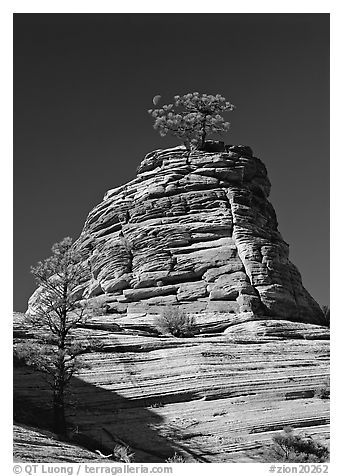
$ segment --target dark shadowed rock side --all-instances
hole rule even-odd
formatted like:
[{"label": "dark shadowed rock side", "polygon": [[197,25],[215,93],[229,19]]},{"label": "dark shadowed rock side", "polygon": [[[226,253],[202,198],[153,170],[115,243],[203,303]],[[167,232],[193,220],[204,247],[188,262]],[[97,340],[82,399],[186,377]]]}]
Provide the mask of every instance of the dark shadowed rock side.
[{"label": "dark shadowed rock side", "polygon": [[[153,326],[152,316],[160,313],[168,306],[180,306],[184,311],[197,314],[197,323],[206,331],[211,329],[222,330],[231,325],[264,317],[320,324],[323,318],[320,307],[303,287],[300,273],[288,258],[290,249],[279,233],[275,211],[268,199],[270,184],[264,164],[254,156],[250,147],[226,145],[223,152],[189,151],[182,147],[153,151],[146,156],[138,168],[137,178],[122,186],[108,191],[103,201],[92,210],[88,216],[77,246],[86,251],[91,264],[93,279],[80,287],[80,299],[91,297],[105,306],[108,312],[121,316],[127,324]],[[34,294],[30,301],[31,308],[35,299]]]}]

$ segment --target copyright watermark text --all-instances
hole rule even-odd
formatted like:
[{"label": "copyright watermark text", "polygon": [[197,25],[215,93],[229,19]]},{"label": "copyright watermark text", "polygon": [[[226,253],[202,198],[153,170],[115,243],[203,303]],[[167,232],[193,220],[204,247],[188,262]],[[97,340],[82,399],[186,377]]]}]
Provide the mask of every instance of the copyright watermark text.
[{"label": "copyright watermark text", "polygon": [[112,476],[123,474],[172,474],[174,469],[170,466],[166,466],[162,465],[158,466],[136,465],[123,464],[119,465],[112,464],[104,466],[102,465],[75,464],[76,465],[46,464],[15,464],[13,467],[13,473],[17,475],[21,474],[26,475],[72,475],[81,476],[90,474],[91,475],[114,475]]}]

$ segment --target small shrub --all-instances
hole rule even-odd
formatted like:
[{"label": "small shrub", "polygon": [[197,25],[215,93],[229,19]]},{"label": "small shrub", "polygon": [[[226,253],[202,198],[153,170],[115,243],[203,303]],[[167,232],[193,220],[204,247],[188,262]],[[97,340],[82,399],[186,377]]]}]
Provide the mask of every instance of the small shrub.
[{"label": "small shrub", "polygon": [[213,417],[219,416],[223,416],[227,414],[228,413],[227,410],[219,410],[221,411],[217,411],[213,413]]},{"label": "small shrub", "polygon": [[156,320],[156,324],[158,329],[164,334],[171,334],[174,336],[179,338],[184,337],[193,337],[196,332],[196,326],[194,317],[189,315],[182,311],[177,308],[169,308],[160,316]]},{"label": "small shrub", "polygon": [[174,454],[172,457],[166,459],[165,462],[170,463],[184,463],[186,462],[185,458],[182,455],[175,453]]},{"label": "small shrub", "polygon": [[329,451],[327,447],[318,442],[316,442],[309,436],[305,436],[295,435],[292,428],[286,427],[281,434],[275,435],[273,438],[273,444],[269,451],[268,457],[271,461],[290,462],[315,462],[319,463],[328,461],[329,455]]},{"label": "small shrub", "polygon": [[107,315],[107,310],[109,306],[97,304],[92,304],[90,307],[89,305],[86,311],[87,311],[87,315],[93,317],[97,317],[104,316],[106,313]]},{"label": "small shrub", "polygon": [[330,399],[330,385],[328,381],[322,386],[315,390],[315,396],[322,399]]},{"label": "small shrub", "polygon": [[158,401],[154,402],[150,405],[149,409],[150,408],[160,408],[164,406],[164,404],[162,402]]},{"label": "small shrub", "polygon": [[21,347],[19,346],[15,348],[13,348],[13,366],[16,367],[23,367],[27,365],[26,360],[26,356]]},{"label": "small shrub", "polygon": [[131,451],[129,447],[127,446],[116,445],[113,450],[113,458],[117,461],[126,463],[130,463],[134,461],[134,458],[135,454]]}]

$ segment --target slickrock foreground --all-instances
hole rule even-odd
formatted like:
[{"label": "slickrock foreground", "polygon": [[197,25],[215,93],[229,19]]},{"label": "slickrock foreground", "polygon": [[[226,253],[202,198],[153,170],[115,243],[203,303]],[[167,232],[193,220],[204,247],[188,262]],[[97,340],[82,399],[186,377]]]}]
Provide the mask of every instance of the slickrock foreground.
[{"label": "slickrock foreground", "polygon": [[14,462],[32,462],[36,463],[40,462],[65,463],[69,462],[72,463],[81,462],[102,463],[105,461],[93,452],[88,451],[83,448],[56,439],[56,435],[46,431],[40,431],[36,429],[25,426],[14,424],[13,433],[14,431]]},{"label": "slickrock foreground", "polygon": [[[266,461],[261,453],[275,434],[286,426],[293,426],[298,433],[311,435],[315,439],[327,445],[329,436],[329,400],[322,398],[321,391],[327,384],[329,373],[329,352],[328,329],[320,326],[276,320],[250,322],[232,327],[230,333],[199,336],[192,338],[156,337],[140,335],[129,330],[120,333],[108,331],[113,316],[101,316],[90,320],[87,328],[81,327],[73,332],[79,342],[90,336],[97,337],[103,346],[100,351],[87,354],[83,359],[90,365],[73,379],[67,412],[73,438],[80,444],[92,438],[94,448],[108,454],[116,443],[129,445],[134,453],[136,462],[161,462],[175,453],[182,454],[188,462],[241,462]],[[44,379],[27,367],[16,367],[14,380],[15,396],[19,410],[26,404],[40,412],[49,404],[49,393]],[[31,339],[29,331],[17,317],[15,327],[15,344]]]}]

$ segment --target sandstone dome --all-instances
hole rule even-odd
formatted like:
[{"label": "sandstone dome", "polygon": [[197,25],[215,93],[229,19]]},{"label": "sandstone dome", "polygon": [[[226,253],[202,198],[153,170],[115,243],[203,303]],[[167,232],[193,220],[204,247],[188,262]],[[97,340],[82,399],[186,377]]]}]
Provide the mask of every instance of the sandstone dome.
[{"label": "sandstone dome", "polygon": [[102,202],[90,212],[76,246],[85,251],[92,268],[92,279],[80,287],[80,299],[91,298],[102,302],[110,313],[148,321],[150,316],[162,313],[168,306],[176,306],[188,313],[196,314],[207,329],[214,326],[223,328],[247,320],[269,318],[321,324],[323,317],[320,307],[302,285],[301,275],[289,258],[289,247],[280,234],[274,209],[268,198],[271,187],[266,168],[261,160],[255,157],[250,147],[238,145],[219,145],[208,142],[204,151],[197,150],[189,151],[182,146],[163,150],[156,150],[146,155],[137,170],[137,178],[106,193]]}]

